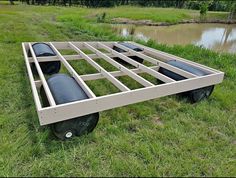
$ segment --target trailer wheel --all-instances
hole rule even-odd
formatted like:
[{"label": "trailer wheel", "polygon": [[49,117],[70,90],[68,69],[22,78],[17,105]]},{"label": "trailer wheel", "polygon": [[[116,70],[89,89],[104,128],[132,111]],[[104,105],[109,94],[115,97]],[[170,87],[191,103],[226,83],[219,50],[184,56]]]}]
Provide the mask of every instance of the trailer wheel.
[{"label": "trailer wheel", "polygon": [[64,140],[69,139],[75,136],[81,136],[89,133],[93,131],[97,124],[99,120],[99,115],[98,113],[94,113],[89,115],[83,116],[68,120],[52,124],[51,127],[52,131],[56,137],[57,136],[59,139]]},{"label": "trailer wheel", "polygon": [[212,93],[214,89],[214,85],[210,86],[202,88],[201,88],[188,92],[188,97],[191,103],[195,103],[208,98]]},{"label": "trailer wheel", "polygon": [[69,130],[63,130],[57,131],[55,124],[54,123],[51,127],[51,129],[54,135],[61,140],[64,140],[72,138],[75,134],[75,130],[67,129]]}]

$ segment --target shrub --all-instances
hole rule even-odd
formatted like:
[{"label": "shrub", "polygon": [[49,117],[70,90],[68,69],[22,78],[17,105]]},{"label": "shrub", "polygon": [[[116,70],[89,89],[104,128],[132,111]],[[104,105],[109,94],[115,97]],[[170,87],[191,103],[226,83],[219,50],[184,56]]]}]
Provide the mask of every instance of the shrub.
[{"label": "shrub", "polygon": [[106,13],[104,11],[102,14],[98,14],[97,17],[97,21],[98,23],[102,23],[105,22],[106,17]]}]

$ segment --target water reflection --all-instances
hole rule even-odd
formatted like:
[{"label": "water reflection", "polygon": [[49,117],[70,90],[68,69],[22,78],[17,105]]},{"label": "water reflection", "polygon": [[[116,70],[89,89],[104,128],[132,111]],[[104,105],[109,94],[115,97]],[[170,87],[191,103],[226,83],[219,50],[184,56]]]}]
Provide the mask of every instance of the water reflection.
[{"label": "water reflection", "polygon": [[221,51],[233,53],[236,53],[236,25],[214,24],[180,24],[182,25],[177,25],[165,27],[145,26],[120,25],[113,26],[118,30],[121,35],[126,37],[132,34],[136,38],[146,41],[150,39],[156,40],[157,42],[171,45],[176,44],[184,45],[188,44],[192,44],[210,49],[217,51]]}]

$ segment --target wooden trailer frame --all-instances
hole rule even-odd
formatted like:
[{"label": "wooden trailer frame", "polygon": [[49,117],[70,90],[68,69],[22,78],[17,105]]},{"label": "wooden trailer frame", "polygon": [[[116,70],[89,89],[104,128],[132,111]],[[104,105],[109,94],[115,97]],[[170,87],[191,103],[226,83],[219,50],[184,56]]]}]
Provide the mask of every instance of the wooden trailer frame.
[{"label": "wooden trailer frame", "polygon": [[[129,41],[126,42],[139,47],[142,51],[138,52],[120,44],[117,42],[45,42],[53,49],[57,56],[40,57],[36,57],[32,45],[36,42],[26,42],[22,43],[23,53],[35,103],[37,112],[39,117],[40,125],[45,125],[67,120],[73,118],[122,106],[174,94],[217,84],[222,82],[224,77],[224,73],[214,69],[173,55],[153,49],[137,43]],[[74,78],[88,96],[88,99],[57,105],[48,86],[47,82],[40,66],[38,62],[46,62],[49,61],[60,61]],[[121,91],[117,93],[97,97],[84,81],[106,78],[116,86]],[[84,59],[100,72],[93,74],[79,75],[68,62],[70,60],[79,60]],[[166,63],[166,61],[173,60],[179,61],[208,73],[207,75],[201,76],[197,76],[191,73]],[[131,90],[115,77],[127,75],[145,87],[142,88]],[[161,67],[187,78],[183,80],[176,81],[158,72],[159,67]],[[95,61],[96,58],[101,58],[116,67],[118,71],[108,72],[97,63]],[[49,107],[43,107],[40,100],[38,89],[41,85],[43,86],[50,105]],[[163,84],[156,85],[138,75],[138,73],[147,73],[164,82]],[[128,56],[137,56],[153,64],[153,66],[149,67],[137,62]],[[114,57],[119,57],[136,68],[134,69],[129,69],[112,59]],[[77,52],[79,55],[63,55],[58,51],[62,49],[71,49]],[[34,62],[40,79],[35,81],[30,64],[30,63]],[[117,52],[112,48],[115,46],[125,51],[126,52]],[[81,50],[88,49],[95,54],[86,54]],[[32,57],[28,57],[28,50],[31,51]],[[97,49],[102,49],[107,51],[107,53],[102,52]]]}]

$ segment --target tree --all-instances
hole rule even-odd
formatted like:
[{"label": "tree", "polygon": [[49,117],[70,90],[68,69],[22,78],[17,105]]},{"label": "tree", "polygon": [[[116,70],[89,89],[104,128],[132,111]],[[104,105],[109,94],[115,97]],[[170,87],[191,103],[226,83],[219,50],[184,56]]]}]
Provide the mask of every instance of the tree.
[{"label": "tree", "polygon": [[228,2],[228,4],[230,12],[228,18],[229,20],[233,20],[231,19],[235,18],[236,14],[236,2],[235,1],[232,1]]},{"label": "tree", "polygon": [[[236,0],[229,0],[225,1],[221,0],[204,0],[206,1],[200,0],[20,0],[26,2],[28,5],[32,4],[43,5],[49,4],[50,5],[63,5],[65,6],[69,4],[69,6],[76,5],[84,6],[89,7],[110,7],[122,5],[133,5],[146,6],[153,7],[151,6],[160,7],[166,7],[185,8],[200,10],[201,8],[201,13],[204,14],[209,10],[214,11],[230,11],[229,18],[231,20],[234,16],[235,18],[236,10]],[[13,0],[9,0],[11,4],[14,4]],[[206,8],[206,4],[208,4],[207,7],[209,8]]]},{"label": "tree", "polygon": [[183,8],[184,5],[186,0],[176,0],[175,5],[175,7],[179,8]]},{"label": "tree", "polygon": [[14,1],[13,0],[9,0],[11,5],[14,5]]},{"label": "tree", "polygon": [[200,5],[200,15],[202,16],[206,16],[208,9],[208,4],[209,6],[208,2],[202,2]]}]

